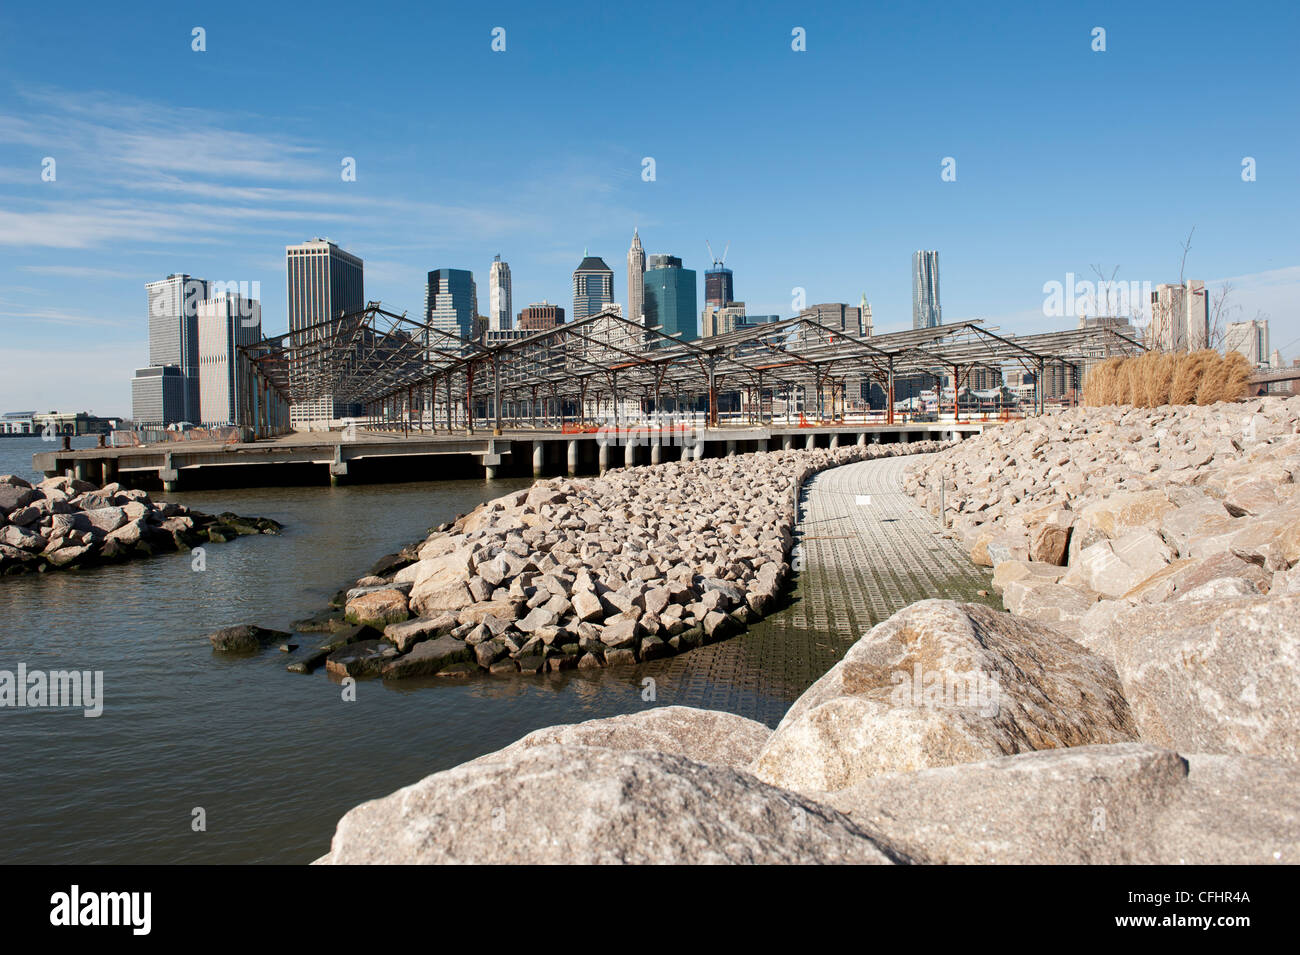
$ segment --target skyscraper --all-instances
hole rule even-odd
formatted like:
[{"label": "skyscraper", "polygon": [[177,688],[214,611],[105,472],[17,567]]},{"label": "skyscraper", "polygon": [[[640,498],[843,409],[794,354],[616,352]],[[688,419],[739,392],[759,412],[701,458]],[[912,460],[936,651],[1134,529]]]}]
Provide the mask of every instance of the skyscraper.
[{"label": "skyscraper", "polygon": [[733,274],[731,270],[722,266],[719,262],[715,262],[713,266],[705,272],[705,301],[706,307],[712,306],[723,307],[734,301]]},{"label": "skyscraper", "polygon": [[662,326],[659,331],[666,336],[680,333],[679,340],[690,341],[699,337],[696,302],[696,271],[682,268],[682,260],[676,256],[656,254],[649,257],[647,270],[644,277],[644,305],[647,327]]},{"label": "skyscraper", "polygon": [[1225,353],[1235,350],[1243,355],[1252,366],[1257,367],[1269,363],[1269,323],[1267,319],[1260,320],[1254,319],[1247,321],[1228,323],[1225,333],[1223,345]]},{"label": "skyscraper", "polygon": [[243,298],[239,294],[222,293],[198,303],[198,329],[200,400],[199,422],[205,426],[256,425],[251,391],[252,369],[250,359],[238,349],[259,342],[262,336],[260,302]]},{"label": "skyscraper", "polygon": [[714,255],[710,242],[706,241],[711,260],[711,267],[705,271],[705,300],[706,308],[713,306],[721,308],[735,301],[732,270],[725,268],[725,260],[730,243],[727,244],[721,257]]},{"label": "skyscraper", "polygon": [[186,397],[186,381],[178,365],[154,365],[136,370],[132,383],[132,418],[136,427],[162,429],[171,424],[187,420],[183,415]]},{"label": "skyscraper", "polygon": [[861,297],[859,309],[859,321],[862,337],[871,337],[874,333],[873,319],[871,307],[866,298],[864,292]]},{"label": "skyscraper", "polygon": [[181,380],[181,403],[165,403],[163,409],[164,425],[182,421],[198,422],[200,397],[197,305],[208,296],[208,284],[206,280],[178,273],[161,280],[146,284],[149,316],[149,367],[177,366]]},{"label": "skyscraper", "polygon": [[[312,375],[338,376],[358,359],[339,352],[347,333],[343,316],[359,312],[365,307],[363,261],[324,238],[315,238],[300,245],[286,247],[288,323],[290,341],[295,348],[301,349],[316,341],[330,340],[329,368],[321,364],[324,352],[294,361],[289,369],[291,386],[303,385]],[[346,404],[327,393],[294,404],[290,410],[291,424],[310,427],[312,423],[327,424],[331,419],[357,413],[357,406]]]},{"label": "skyscraper", "polygon": [[512,324],[512,304],[511,277],[509,265],[501,260],[500,255],[496,255],[491,266],[489,278],[490,301],[489,306],[489,329],[493,331],[505,331],[510,329]]},{"label": "skyscraper", "polygon": [[477,287],[471,271],[457,269],[441,269],[428,272],[425,293],[425,318],[435,329],[468,339],[474,337],[477,309]]},{"label": "skyscraper", "polygon": [[613,302],[613,272],[601,258],[589,256],[584,250],[584,257],[579,266],[573,273],[573,309],[572,320],[577,321],[598,313]]},{"label": "skyscraper", "polygon": [[913,329],[934,327],[942,324],[942,316],[940,300],[940,285],[938,255],[937,251],[916,251],[913,256],[912,265],[913,311]]},{"label": "skyscraper", "polygon": [[628,319],[642,323],[644,315],[644,291],[643,278],[646,266],[646,257],[637,231],[634,227],[634,236],[627,256],[628,274]]},{"label": "skyscraper", "polygon": [[1147,334],[1149,347],[1172,352],[1179,352],[1207,348],[1209,339],[1207,296],[1203,280],[1189,280],[1182,284],[1159,284],[1151,294],[1151,313]]}]

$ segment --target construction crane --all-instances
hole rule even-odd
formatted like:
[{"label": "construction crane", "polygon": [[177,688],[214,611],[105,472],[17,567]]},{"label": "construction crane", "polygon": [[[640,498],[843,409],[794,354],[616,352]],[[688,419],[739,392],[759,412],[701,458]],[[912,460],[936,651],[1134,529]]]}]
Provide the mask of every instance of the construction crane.
[{"label": "construction crane", "polygon": [[728,243],[723,249],[723,255],[722,259],[714,255],[714,248],[708,244],[708,239],[705,239],[705,246],[708,250],[708,256],[714,263],[714,268],[717,269],[723,268],[723,265],[727,264],[727,252],[731,251],[731,243]]}]

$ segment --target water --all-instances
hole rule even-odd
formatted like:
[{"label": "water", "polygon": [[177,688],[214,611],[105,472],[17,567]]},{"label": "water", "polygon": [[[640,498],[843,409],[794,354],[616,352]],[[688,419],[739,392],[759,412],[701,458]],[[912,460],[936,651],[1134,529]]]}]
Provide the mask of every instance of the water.
[{"label": "water", "polygon": [[[213,654],[203,635],[221,626],[248,621],[279,629],[325,605],[333,591],[362,574],[373,561],[483,500],[525,486],[527,481],[476,482],[184,492],[167,497],[203,510],[274,518],[285,525],[284,535],[247,537],[207,547],[207,571],[193,572],[188,554],[175,554],[80,572],[0,578],[0,668],[103,670],[105,711],[93,720],[72,709],[0,709],[0,762],[6,777],[0,790],[1,862],[307,862],[325,852],[337,817],[355,804],[503,746],[537,727],[623,713],[655,704],[642,700],[642,669],[449,683],[432,679],[399,686],[372,680],[359,683],[356,702],[344,702],[339,685],[323,674],[293,675],[283,669],[291,658],[273,648],[254,658],[224,658]],[[774,721],[788,704],[789,689],[764,695],[692,667],[670,702],[730,703]],[[45,447],[38,439],[2,439],[0,472],[31,476],[30,454]],[[685,674],[680,658],[648,666],[646,672]],[[190,823],[198,806],[206,812],[207,832],[193,832]],[[324,638],[306,633],[295,642],[308,649]]]},{"label": "water", "polygon": [[[203,635],[226,624],[250,622],[279,629],[323,607],[337,588],[363,574],[374,560],[423,535],[424,529],[529,482],[516,480],[183,492],[166,496],[202,510],[274,518],[285,525],[284,535],[247,537],[207,547],[207,570],[196,573],[183,553],[84,571],[0,578],[0,668],[103,670],[104,712],[93,720],[74,709],[0,709],[0,814],[2,863],[197,862],[305,863],[326,853],[337,818],[356,804],[503,746],[536,728],[678,704],[727,710],[774,725],[795,698],[842,655],[860,632],[830,632],[813,621],[825,615],[797,592],[791,605],[733,640],[635,668],[451,681],[359,682],[355,702],[345,702],[339,685],[322,672],[299,676],[283,669],[293,657],[271,648],[256,657],[228,658],[215,655]],[[39,439],[0,439],[0,473],[30,474],[30,454],[43,446]],[[323,636],[305,633],[294,640],[304,649],[316,646]],[[206,832],[191,829],[197,807],[206,814]],[[646,699],[645,678],[654,679],[654,699]],[[913,592],[902,595],[907,603],[930,594]]]},{"label": "water", "polygon": [[[62,448],[61,437],[54,441],[46,441],[39,437],[0,437],[0,474],[13,474],[33,482],[43,479],[45,475],[32,469],[32,458],[35,453],[54,451]],[[97,436],[77,436],[72,438],[71,442],[73,449],[85,449],[97,446],[98,440]]]}]

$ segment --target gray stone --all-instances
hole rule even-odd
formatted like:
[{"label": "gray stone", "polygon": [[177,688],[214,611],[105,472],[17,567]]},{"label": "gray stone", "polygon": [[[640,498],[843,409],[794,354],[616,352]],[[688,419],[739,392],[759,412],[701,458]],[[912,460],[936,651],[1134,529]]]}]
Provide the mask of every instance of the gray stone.
[{"label": "gray stone", "polygon": [[673,754],[568,746],[540,746],[502,760],[480,762],[439,773],[385,797],[359,805],[339,821],[326,862],[337,864],[378,863],[546,864],[885,863],[907,861],[834,811],[805,798],[763,784],[749,775],[723,766],[707,765]]},{"label": "gray stone", "polygon": [[457,622],[456,616],[448,611],[431,618],[417,618],[386,625],[383,629],[384,638],[394,645],[400,651],[405,652],[419,642],[449,631],[455,627]]},{"label": "gray stone", "polygon": [[608,648],[622,649],[635,647],[642,633],[641,624],[635,619],[621,618],[603,628],[600,639]]},{"label": "gray stone", "polygon": [[572,724],[555,725],[534,731],[509,746],[464,765],[506,759],[538,746],[552,745],[594,747],[624,751],[641,750],[679,755],[698,762],[716,764],[744,771],[756,757],[773,730],[763,724],[729,713],[679,706],[656,706],[642,712]]},{"label": "gray stone", "polygon": [[1135,740],[1138,734],[1111,664],[1044,626],[974,604],[929,599],[913,605],[881,623],[850,648],[843,659],[795,702],[755,762],[755,773],[766,781],[799,791],[837,791],[872,776],[968,762],[1034,750]]},{"label": "gray stone", "polygon": [[206,636],[214,649],[221,652],[238,653],[255,652],[270,644],[282,641],[290,637],[289,633],[260,627],[255,625],[244,624],[223,628]]},{"label": "gray stone", "polygon": [[915,859],[944,864],[1061,864],[1228,865],[1291,862],[1300,856],[1300,771],[1293,765],[1258,758],[1194,755],[1186,758],[1148,744],[1124,743],[1033,752],[1004,758],[866,780],[825,798],[827,803]]},{"label": "gray stone", "polygon": [[1142,605],[1117,613],[1106,634],[1114,649],[1116,669],[1143,740],[1182,752],[1247,754],[1300,762],[1300,595],[1290,595]]},{"label": "gray stone", "polygon": [[449,665],[473,661],[473,650],[465,642],[450,635],[446,635],[418,643],[409,652],[386,663],[381,672],[383,678],[387,680],[434,675]]}]

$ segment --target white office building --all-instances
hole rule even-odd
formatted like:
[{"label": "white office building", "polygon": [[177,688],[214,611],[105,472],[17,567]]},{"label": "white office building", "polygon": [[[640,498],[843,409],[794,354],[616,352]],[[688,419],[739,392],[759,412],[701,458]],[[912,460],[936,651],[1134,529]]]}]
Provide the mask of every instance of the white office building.
[{"label": "white office building", "polygon": [[491,266],[489,278],[490,300],[489,319],[489,330],[495,332],[507,331],[511,329],[513,320],[511,282],[511,276],[509,264],[502,261],[500,255],[496,255]]},{"label": "white office building", "polygon": [[1252,366],[1259,367],[1269,363],[1269,321],[1265,319],[1229,323],[1225,331],[1224,352],[1236,351],[1242,354]]},{"label": "white office building", "polygon": [[200,422],[207,427],[235,425],[254,426],[253,370],[251,361],[239,349],[261,340],[261,321],[260,302],[235,294],[220,294],[198,304],[198,329],[200,404]]},{"label": "white office building", "polygon": [[1151,309],[1147,337],[1149,347],[1171,352],[1192,351],[1208,347],[1209,339],[1207,295],[1203,280],[1189,280],[1182,284],[1160,284],[1151,294]]}]

